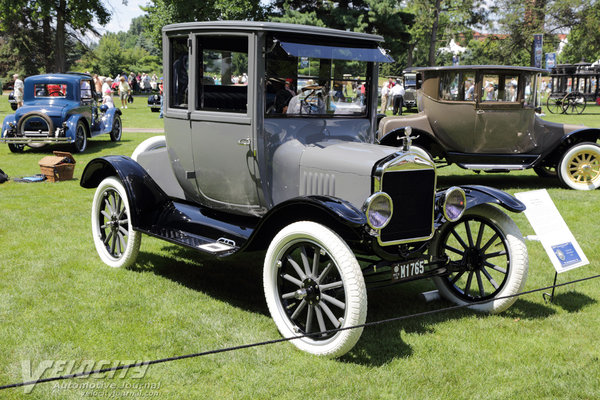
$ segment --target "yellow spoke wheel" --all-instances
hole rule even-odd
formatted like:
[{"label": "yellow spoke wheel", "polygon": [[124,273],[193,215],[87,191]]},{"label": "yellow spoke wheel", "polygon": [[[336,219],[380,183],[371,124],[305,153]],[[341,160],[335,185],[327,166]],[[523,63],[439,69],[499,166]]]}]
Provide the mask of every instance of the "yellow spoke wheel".
[{"label": "yellow spoke wheel", "polygon": [[593,190],[600,186],[600,146],[594,143],[588,142],[584,142],[576,145],[570,148],[564,155],[560,163],[559,170],[559,176],[563,184],[573,189],[580,190]]}]

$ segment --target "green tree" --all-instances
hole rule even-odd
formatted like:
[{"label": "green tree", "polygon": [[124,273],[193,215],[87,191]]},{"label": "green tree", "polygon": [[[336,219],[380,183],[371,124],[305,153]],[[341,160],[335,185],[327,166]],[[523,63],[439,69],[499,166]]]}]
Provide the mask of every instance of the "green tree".
[{"label": "green tree", "polygon": [[[383,47],[389,50],[391,55],[397,60],[402,59],[409,41],[408,29],[413,22],[415,16],[404,11],[400,0],[371,0],[341,1],[337,2],[320,0],[275,0],[272,4],[270,20],[276,22],[283,22],[319,26],[351,31],[378,34],[384,37]],[[384,75],[401,73],[400,63],[394,65],[386,65],[381,68]]]},{"label": "green tree", "polygon": [[[500,33],[504,34],[502,49],[505,60],[514,59],[514,54],[518,55],[519,65],[532,65],[533,55],[532,47],[534,34],[544,34],[544,48],[548,51],[554,50],[558,44],[557,33],[564,32],[570,29],[575,29],[582,24],[592,5],[598,1],[580,0],[497,0],[492,8],[493,14],[498,17],[493,21],[495,30]],[[523,60],[523,54],[527,55],[527,61]],[[590,32],[597,31],[597,25]]]},{"label": "green tree", "polygon": [[161,30],[163,26],[174,23],[200,21],[223,20],[245,20],[262,19],[264,16],[264,10],[259,0],[149,0],[149,3],[142,9],[147,12],[148,18],[143,20],[143,25],[157,47],[162,48],[162,41]]},{"label": "green tree", "polygon": [[443,64],[444,56],[438,53],[439,48],[447,45],[452,38],[458,41],[468,41],[472,36],[472,29],[482,27],[487,23],[489,11],[484,7],[485,1],[481,0],[414,0],[409,2],[407,10],[415,15],[415,22],[410,29],[411,41],[409,45],[408,66],[417,65],[427,65],[431,66]]},{"label": "green tree", "polygon": [[[0,5],[0,35],[6,38],[18,38],[14,43],[21,44],[29,41],[31,37],[39,37],[36,41],[39,45],[39,54],[44,59],[43,65],[48,73],[51,68],[58,72],[66,72],[69,54],[73,49],[77,40],[77,35],[84,35],[90,32],[96,33],[92,26],[92,22],[96,21],[103,26],[110,20],[110,14],[103,4],[102,0],[1,0]],[[15,46],[10,47],[20,53]],[[51,61],[54,56],[54,62]]]},{"label": "green tree", "polygon": [[563,51],[560,56],[560,62],[565,63],[576,63],[584,60],[589,62],[593,62],[600,59],[600,1],[593,1],[587,9],[581,12],[580,18],[581,22],[573,27],[567,37],[567,43]]}]

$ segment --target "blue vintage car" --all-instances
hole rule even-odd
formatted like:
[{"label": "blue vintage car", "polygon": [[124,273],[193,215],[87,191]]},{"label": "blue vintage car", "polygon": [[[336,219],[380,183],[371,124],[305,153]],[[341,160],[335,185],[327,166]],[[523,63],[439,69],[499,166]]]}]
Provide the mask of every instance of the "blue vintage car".
[{"label": "blue vintage car", "polygon": [[120,141],[122,133],[121,111],[116,108],[98,107],[98,99],[94,89],[92,77],[88,74],[74,73],[65,74],[49,74],[32,76],[25,79],[24,84],[24,105],[13,114],[6,116],[3,122],[0,142],[8,144],[10,150],[15,153],[23,151],[25,146],[38,147],[54,143],[72,143],[76,152],[83,152],[87,146],[87,139],[102,134],[110,134],[111,141]]}]

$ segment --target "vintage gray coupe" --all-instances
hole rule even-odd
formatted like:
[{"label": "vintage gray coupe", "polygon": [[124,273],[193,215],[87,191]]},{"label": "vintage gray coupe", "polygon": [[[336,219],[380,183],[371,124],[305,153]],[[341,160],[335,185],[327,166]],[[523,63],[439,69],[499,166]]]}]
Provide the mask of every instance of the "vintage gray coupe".
[{"label": "vintage gray coupe", "polygon": [[48,74],[31,76],[25,79],[23,106],[17,109],[14,114],[7,115],[4,119],[0,136],[0,143],[7,143],[11,152],[19,153],[23,151],[25,146],[40,147],[50,144],[72,144],[76,152],[82,152],[87,148],[87,139],[102,134],[109,134],[112,141],[120,141],[122,133],[121,110],[104,106],[98,107],[98,100],[90,74],[72,73],[67,74]]},{"label": "vintage gray coupe", "polygon": [[600,146],[596,143],[600,137],[600,129],[576,125],[554,123],[543,120],[536,112],[538,79],[543,70],[527,67],[497,66],[459,66],[455,67],[436,67],[415,69],[423,75],[423,83],[418,96],[419,114],[384,118],[379,127],[379,139],[382,144],[399,145],[404,127],[411,126],[413,134],[419,137],[413,143],[426,151],[438,162],[444,164],[455,164],[466,169],[490,172],[503,172],[532,168],[541,177],[558,177],[566,187],[579,190],[592,190],[600,187]]},{"label": "vintage gray coupe", "polygon": [[[345,329],[366,322],[368,288],[432,277],[444,298],[483,312],[499,312],[508,308],[524,285],[528,269],[527,250],[518,227],[500,208],[513,212],[523,211],[523,204],[505,192],[482,186],[465,186],[436,190],[436,167],[426,152],[411,146],[410,132],[406,131],[401,148],[375,144],[378,63],[391,61],[385,51],[379,48],[380,36],[298,25],[253,22],[223,21],[176,24],[163,27],[165,87],[164,103],[165,135],[151,138],[139,145],[132,156],[109,156],[91,160],[82,175],[81,186],[96,189],[92,206],[91,223],[94,243],[101,259],[112,268],[134,264],[143,234],[157,237],[215,258],[244,257],[250,252],[264,252],[263,281],[267,306],[279,331],[299,348],[313,354],[335,357],[348,352],[359,339],[363,328]],[[365,84],[365,97],[359,101],[339,95],[341,88]]]}]

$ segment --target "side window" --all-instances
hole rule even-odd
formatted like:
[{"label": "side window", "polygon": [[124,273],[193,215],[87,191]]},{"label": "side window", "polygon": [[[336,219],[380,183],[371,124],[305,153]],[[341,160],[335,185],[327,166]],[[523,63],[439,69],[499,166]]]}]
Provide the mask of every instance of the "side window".
[{"label": "side window", "polygon": [[457,101],[474,101],[474,92],[475,74],[472,72],[451,71],[445,72],[440,76],[440,100]]},{"label": "side window", "polygon": [[525,106],[535,107],[535,102],[536,90],[537,84],[536,75],[532,74],[524,75],[524,95],[523,97]]},{"label": "side window", "polygon": [[170,39],[170,45],[171,49],[170,54],[170,65],[171,70],[170,77],[169,104],[171,108],[187,108],[188,98],[189,66],[187,37],[176,37]]},{"label": "side window", "polygon": [[440,99],[454,101],[459,100],[460,86],[459,72],[446,72],[441,75],[440,80]]},{"label": "side window", "polygon": [[82,80],[80,84],[81,92],[81,100],[88,100],[92,99],[92,95],[91,82],[88,80]]},{"label": "side window", "polygon": [[487,74],[483,76],[482,85],[481,101],[484,102],[494,101],[498,101],[498,92],[499,84],[498,84],[500,80],[498,75]]},{"label": "side window", "polygon": [[472,71],[468,73],[464,73],[462,78],[464,91],[464,100],[467,101],[473,101],[475,100],[474,96],[475,82],[475,75]]},{"label": "side window", "polygon": [[197,95],[195,107],[199,110],[247,113],[248,85],[248,38],[244,36],[198,36],[197,41],[198,54],[197,59]]},{"label": "side window", "polygon": [[499,100],[509,102],[516,102],[518,93],[518,76],[503,76],[501,81],[502,81],[501,89],[499,93]]}]

